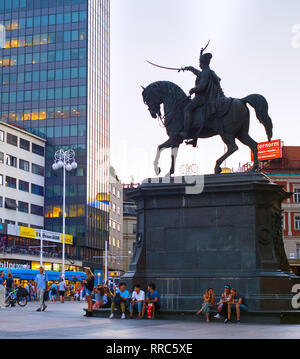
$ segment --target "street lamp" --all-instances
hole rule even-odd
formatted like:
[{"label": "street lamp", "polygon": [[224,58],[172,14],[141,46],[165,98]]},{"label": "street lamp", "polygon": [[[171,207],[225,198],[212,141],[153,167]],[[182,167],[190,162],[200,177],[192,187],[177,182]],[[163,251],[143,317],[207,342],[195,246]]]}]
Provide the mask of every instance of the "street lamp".
[{"label": "street lamp", "polygon": [[66,171],[70,172],[71,170],[75,170],[78,166],[75,160],[75,153],[72,149],[64,151],[62,148],[55,153],[54,158],[54,162],[51,168],[55,171],[61,168],[63,168],[63,232],[62,265],[62,274],[63,280],[65,277],[65,198],[66,176]]}]

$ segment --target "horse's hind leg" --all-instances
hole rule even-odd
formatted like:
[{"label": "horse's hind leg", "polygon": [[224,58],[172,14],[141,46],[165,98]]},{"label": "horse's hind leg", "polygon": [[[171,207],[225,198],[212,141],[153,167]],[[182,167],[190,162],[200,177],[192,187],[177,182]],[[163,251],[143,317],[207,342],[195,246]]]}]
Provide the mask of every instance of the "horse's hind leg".
[{"label": "horse's hind leg", "polygon": [[221,164],[229,157],[235,152],[238,150],[238,147],[235,141],[235,139],[233,135],[227,134],[225,134],[221,136],[222,139],[227,146],[227,152],[221,157],[216,161],[215,172],[215,174],[217,174],[221,173],[222,169],[221,168]]},{"label": "horse's hind leg", "polygon": [[254,165],[252,171],[254,171],[258,170],[259,166],[258,155],[258,145],[256,141],[252,139],[248,133],[242,133],[242,134],[237,136],[237,137],[240,141],[251,149],[253,153],[254,157]]}]

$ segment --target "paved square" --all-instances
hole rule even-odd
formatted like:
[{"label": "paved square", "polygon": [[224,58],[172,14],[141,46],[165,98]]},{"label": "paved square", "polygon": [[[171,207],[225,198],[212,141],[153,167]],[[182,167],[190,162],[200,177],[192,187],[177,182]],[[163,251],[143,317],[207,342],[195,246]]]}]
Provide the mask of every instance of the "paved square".
[{"label": "paved square", "polygon": [[181,339],[244,338],[255,338],[264,339],[271,338],[300,339],[300,325],[278,325],[234,324],[226,325],[220,322],[207,324],[201,321],[197,322],[155,320],[157,321],[141,320],[124,320],[116,319],[112,320],[99,318],[89,318],[83,317],[83,309],[87,305],[82,303],[67,302],[63,304],[59,303],[47,303],[48,307],[45,312],[36,312],[37,303],[30,303],[24,308],[17,307],[13,308],[0,309],[0,339],[24,339],[28,338],[51,339],[59,338],[64,339],[140,339]]}]

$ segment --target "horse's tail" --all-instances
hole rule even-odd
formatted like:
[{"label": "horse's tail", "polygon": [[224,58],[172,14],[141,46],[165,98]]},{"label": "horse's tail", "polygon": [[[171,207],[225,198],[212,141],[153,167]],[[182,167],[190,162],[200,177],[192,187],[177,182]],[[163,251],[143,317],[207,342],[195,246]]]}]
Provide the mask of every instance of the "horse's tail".
[{"label": "horse's tail", "polygon": [[267,136],[269,141],[271,141],[273,136],[273,125],[272,120],[269,116],[268,111],[268,105],[267,101],[262,95],[256,94],[252,94],[240,100],[243,102],[250,105],[255,109],[256,115],[258,119],[263,125],[265,128]]}]

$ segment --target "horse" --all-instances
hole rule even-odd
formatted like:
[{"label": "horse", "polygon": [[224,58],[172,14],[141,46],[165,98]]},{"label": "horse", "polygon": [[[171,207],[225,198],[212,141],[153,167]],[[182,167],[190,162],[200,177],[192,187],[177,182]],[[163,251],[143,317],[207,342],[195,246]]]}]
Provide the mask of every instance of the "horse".
[{"label": "horse", "polygon": [[[264,127],[269,141],[272,141],[273,131],[273,125],[268,113],[269,108],[267,101],[262,95],[257,94],[253,94],[241,99],[233,98],[228,111],[222,118],[216,118],[208,119],[201,133],[197,133],[197,128],[193,127],[190,131],[188,138],[208,138],[219,135],[227,147],[227,152],[215,162],[215,174],[219,174],[222,172],[221,165],[226,159],[238,150],[236,139],[251,149],[254,156],[254,163],[252,171],[257,171],[259,167],[258,156],[258,144],[249,136],[250,113],[247,103],[254,108],[258,119]],[[171,167],[166,176],[172,176],[175,171],[176,160],[179,147],[185,140],[178,134],[184,129],[184,108],[191,99],[178,85],[168,81],[160,81],[150,84],[147,88],[143,88],[142,94],[144,102],[148,107],[149,112],[154,119],[158,118],[162,121],[169,137],[169,139],[158,147],[156,156],[154,162],[154,169],[157,176],[161,173],[159,162],[160,156],[162,151],[168,148],[172,149],[171,160]],[[193,123],[197,123],[199,116],[199,109],[194,111],[193,116]],[[162,118],[161,109],[162,104],[164,108],[164,115]]]}]

